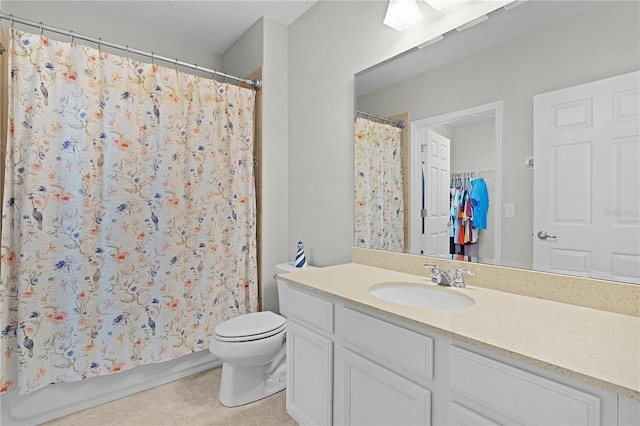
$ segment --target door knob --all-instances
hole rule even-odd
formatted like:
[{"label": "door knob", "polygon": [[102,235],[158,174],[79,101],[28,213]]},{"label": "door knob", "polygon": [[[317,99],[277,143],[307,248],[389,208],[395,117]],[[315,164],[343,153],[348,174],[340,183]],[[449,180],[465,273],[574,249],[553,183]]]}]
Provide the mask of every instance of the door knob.
[{"label": "door knob", "polygon": [[541,240],[545,240],[549,238],[554,239],[555,239],[558,237],[547,234],[545,231],[540,231],[537,233],[537,237]]}]

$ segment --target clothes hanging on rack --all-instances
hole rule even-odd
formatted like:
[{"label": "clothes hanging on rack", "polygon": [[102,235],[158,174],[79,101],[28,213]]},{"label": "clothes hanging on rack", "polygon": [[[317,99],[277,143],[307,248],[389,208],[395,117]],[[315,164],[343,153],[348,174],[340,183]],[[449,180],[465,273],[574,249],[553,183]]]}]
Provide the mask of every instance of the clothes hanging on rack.
[{"label": "clothes hanging on rack", "polygon": [[479,172],[475,171],[473,172],[465,172],[451,173],[450,178],[450,188],[467,188],[472,180],[476,178],[480,177]]},{"label": "clothes hanging on rack", "polygon": [[487,214],[489,203],[487,187],[483,178],[479,176],[479,172],[451,173],[450,206],[450,219],[449,223],[450,249],[451,254],[466,254],[467,250],[477,257],[477,247],[473,248],[469,246],[478,243],[479,229],[487,229]]},{"label": "clothes hanging on rack", "polygon": [[471,186],[472,186],[470,198],[472,207],[473,208],[474,226],[479,229],[487,229],[487,214],[489,206],[489,197],[486,183],[482,177],[471,180]]}]

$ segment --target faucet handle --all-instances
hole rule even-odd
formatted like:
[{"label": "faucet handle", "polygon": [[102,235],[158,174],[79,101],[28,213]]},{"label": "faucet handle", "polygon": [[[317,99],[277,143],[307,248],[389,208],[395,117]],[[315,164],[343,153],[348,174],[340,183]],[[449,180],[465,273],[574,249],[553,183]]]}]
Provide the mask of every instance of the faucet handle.
[{"label": "faucet handle", "polygon": [[457,268],[455,271],[455,276],[458,277],[462,277],[462,274],[467,274],[473,276],[476,274],[472,271],[463,269],[464,268]]},{"label": "faucet handle", "polygon": [[475,273],[471,271],[463,269],[464,268],[457,268],[454,274],[453,285],[457,287],[465,287],[466,285],[464,281],[464,279],[463,274],[467,274],[473,276],[475,275]]},{"label": "faucet handle", "polygon": [[431,267],[431,271],[432,275],[431,282],[435,283],[439,283],[441,279],[440,277],[441,277],[442,272],[438,264],[424,264],[422,265],[426,268]]},{"label": "faucet handle", "polygon": [[440,269],[439,265],[435,264],[426,264],[426,263],[422,265],[426,268],[430,267],[432,268],[432,272],[440,271]]}]

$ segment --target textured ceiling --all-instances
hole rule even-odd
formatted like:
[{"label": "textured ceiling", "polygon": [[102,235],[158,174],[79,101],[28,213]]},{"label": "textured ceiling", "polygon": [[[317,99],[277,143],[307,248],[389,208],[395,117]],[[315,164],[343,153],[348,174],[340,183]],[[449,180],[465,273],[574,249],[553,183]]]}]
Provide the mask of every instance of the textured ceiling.
[{"label": "textured ceiling", "polygon": [[162,37],[194,46],[206,51],[221,55],[255,23],[263,16],[267,17],[287,26],[315,4],[317,0],[301,0],[259,1],[243,0],[223,1],[219,0],[197,1],[188,0],[178,1],[126,1],[92,0],[90,1],[67,1],[61,2],[67,7],[124,25],[131,26]]}]

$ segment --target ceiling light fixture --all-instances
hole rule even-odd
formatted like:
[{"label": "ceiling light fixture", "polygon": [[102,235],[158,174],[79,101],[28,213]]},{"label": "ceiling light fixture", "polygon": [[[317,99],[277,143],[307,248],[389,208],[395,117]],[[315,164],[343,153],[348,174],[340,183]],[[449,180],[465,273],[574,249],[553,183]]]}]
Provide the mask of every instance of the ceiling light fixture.
[{"label": "ceiling light fixture", "polygon": [[405,29],[421,20],[423,17],[419,10],[416,0],[390,0],[385,18],[383,23],[388,26],[399,31],[403,31]]},{"label": "ceiling light fixture", "polygon": [[425,2],[438,11],[458,1],[459,0],[425,0]]}]

